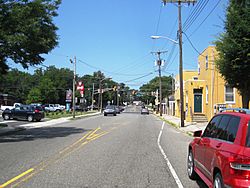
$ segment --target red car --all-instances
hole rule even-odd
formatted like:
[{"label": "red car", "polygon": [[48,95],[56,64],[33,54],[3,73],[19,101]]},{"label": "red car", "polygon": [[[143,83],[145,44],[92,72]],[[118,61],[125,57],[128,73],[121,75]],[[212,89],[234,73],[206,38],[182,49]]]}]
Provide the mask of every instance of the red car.
[{"label": "red car", "polygon": [[203,133],[197,130],[194,134],[194,140],[189,144],[187,165],[188,175],[190,179],[195,180],[199,176],[209,187],[220,188],[250,188],[250,115],[245,112],[224,112],[214,116],[208,124]]}]

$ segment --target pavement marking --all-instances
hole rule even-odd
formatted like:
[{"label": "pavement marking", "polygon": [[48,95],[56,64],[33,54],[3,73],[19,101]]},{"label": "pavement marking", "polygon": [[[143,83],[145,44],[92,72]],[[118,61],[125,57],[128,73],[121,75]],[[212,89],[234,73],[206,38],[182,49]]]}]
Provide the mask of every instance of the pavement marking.
[{"label": "pavement marking", "polygon": [[3,188],[11,184],[21,178],[34,171],[34,168],[32,168],[28,170],[13,178],[5,183],[1,185],[0,184],[0,188]]},{"label": "pavement marking", "polygon": [[[103,131],[97,134],[96,132],[102,128],[99,127],[92,131],[90,131],[81,138],[72,144],[53,156],[52,156],[47,160],[41,162],[37,165],[32,168],[13,178],[0,186],[0,188],[3,188],[8,186],[12,183],[11,187],[15,187],[28,180],[36,174],[40,172],[41,171],[45,170],[48,166],[57,162],[63,158],[67,156],[75,151],[79,149],[83,146],[94,140],[107,134],[111,132]],[[84,140],[84,139],[86,140],[82,143],[80,142]]]},{"label": "pavement marking", "polygon": [[184,188],[178,176],[177,177],[177,173],[175,171],[168,158],[160,144],[160,140],[165,124],[165,122],[163,122],[160,133],[159,134],[157,142],[159,148],[163,156],[167,163],[169,169],[171,173],[174,178],[176,183],[178,186],[178,188]]}]

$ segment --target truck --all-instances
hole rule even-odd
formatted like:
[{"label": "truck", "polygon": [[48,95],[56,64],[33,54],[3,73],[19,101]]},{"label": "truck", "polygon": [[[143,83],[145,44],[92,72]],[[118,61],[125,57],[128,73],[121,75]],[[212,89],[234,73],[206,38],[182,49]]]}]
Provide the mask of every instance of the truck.
[{"label": "truck", "polygon": [[59,112],[64,111],[58,106],[53,105],[55,104],[47,104],[43,105],[43,107],[44,111],[49,112]]},{"label": "truck", "polygon": [[12,106],[3,106],[2,104],[0,109],[3,111],[7,109],[11,110],[11,109],[21,106],[21,103],[14,103],[14,105]]}]

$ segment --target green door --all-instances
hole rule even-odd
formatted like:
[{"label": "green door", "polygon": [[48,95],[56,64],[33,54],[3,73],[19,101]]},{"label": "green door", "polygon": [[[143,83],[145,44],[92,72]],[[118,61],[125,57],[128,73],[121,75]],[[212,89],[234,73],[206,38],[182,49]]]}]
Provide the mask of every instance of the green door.
[{"label": "green door", "polygon": [[202,95],[200,94],[194,94],[194,113],[201,113],[202,111]]}]

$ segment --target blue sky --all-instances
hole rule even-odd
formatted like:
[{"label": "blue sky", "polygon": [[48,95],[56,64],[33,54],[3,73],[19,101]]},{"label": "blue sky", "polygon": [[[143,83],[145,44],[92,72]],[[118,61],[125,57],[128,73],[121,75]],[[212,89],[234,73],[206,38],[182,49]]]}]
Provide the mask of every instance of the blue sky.
[{"label": "blue sky", "polygon": [[[90,0],[63,0],[58,12],[59,16],[54,19],[55,24],[58,26],[59,44],[50,54],[46,55],[44,65],[48,66],[54,65],[58,68],[67,68],[74,69],[68,60],[76,55],[77,61],[77,74],[81,76],[87,74],[93,74],[94,71],[100,70],[105,73],[106,77],[112,77],[113,80],[120,83],[122,82],[132,88],[138,89],[141,85],[146,83],[157,75],[157,69],[154,64],[156,56],[151,54],[152,51],[165,50],[169,52],[162,54],[162,59],[166,60],[166,64],[163,68],[163,75],[178,74],[179,58],[178,53],[179,49],[177,44],[173,53],[171,53],[174,44],[167,40],[162,39],[154,40],[149,37],[152,35],[161,35],[176,39],[178,23],[177,24],[178,10],[177,5],[170,3],[163,7],[161,0],[100,0],[96,1]],[[223,22],[225,15],[225,10],[228,4],[228,0],[198,0],[195,6],[191,5],[183,4],[182,9],[182,23],[192,16],[192,11],[199,5],[204,5],[204,8],[192,25],[184,30],[198,51],[201,52],[214,41],[219,34],[223,31]],[[198,54],[192,47],[183,34],[183,60],[184,70],[196,70]],[[206,20],[194,34],[191,33],[196,29],[207,16]],[[216,6],[214,10],[208,17],[208,13]],[[33,72],[35,68],[29,68],[29,72]],[[219,1],[218,7],[216,5]],[[139,79],[136,78],[143,77]]]}]

